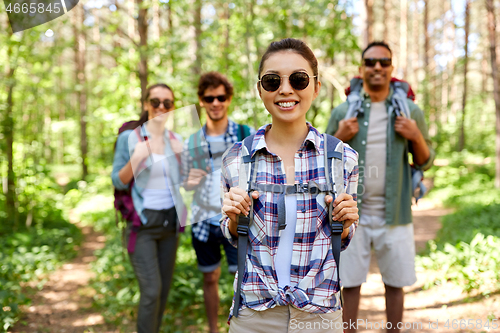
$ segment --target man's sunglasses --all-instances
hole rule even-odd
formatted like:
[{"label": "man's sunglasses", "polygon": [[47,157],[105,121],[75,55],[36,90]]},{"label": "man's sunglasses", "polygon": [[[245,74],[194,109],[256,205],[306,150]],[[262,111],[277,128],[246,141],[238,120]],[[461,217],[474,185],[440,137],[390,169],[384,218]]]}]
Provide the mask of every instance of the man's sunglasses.
[{"label": "man's sunglasses", "polygon": [[363,59],[365,67],[375,67],[377,62],[380,62],[381,67],[385,68],[391,66],[392,62],[392,59],[390,58],[364,58],[366,59]]},{"label": "man's sunglasses", "polygon": [[[308,74],[304,72],[295,72],[288,76],[287,75],[281,76],[277,74],[267,74],[263,75],[259,81],[263,89],[269,92],[274,92],[280,87],[282,78],[287,77],[291,86],[295,90],[302,90],[306,88],[309,84],[310,78]],[[313,76],[314,79],[317,76]]]},{"label": "man's sunglasses", "polygon": [[164,99],[166,100],[161,101],[157,98],[153,98],[149,100],[150,103],[153,108],[158,108],[163,102],[164,108],[168,110],[173,107],[173,101],[169,99]]},{"label": "man's sunglasses", "polygon": [[213,103],[216,98],[221,103],[226,101],[227,100],[227,96],[225,95],[220,95],[216,96],[203,96],[203,100],[207,103]]}]

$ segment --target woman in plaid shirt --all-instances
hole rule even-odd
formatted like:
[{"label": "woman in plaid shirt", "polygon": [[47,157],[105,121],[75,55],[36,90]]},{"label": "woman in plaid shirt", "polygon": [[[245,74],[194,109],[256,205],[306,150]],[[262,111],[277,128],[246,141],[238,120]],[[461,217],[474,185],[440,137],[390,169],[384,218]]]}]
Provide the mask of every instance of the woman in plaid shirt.
[{"label": "woman in plaid shirt", "polygon": [[[278,193],[253,191],[253,219],[250,223],[244,276],[241,288],[241,303],[237,317],[230,316],[230,332],[342,332],[342,320],[337,265],[333,257],[327,204],[332,201],[332,197],[324,194],[299,193],[285,196],[286,228],[280,231],[278,227]],[[306,121],[306,114],[320,90],[317,60],[308,46],[299,40],[289,38],[270,44],[260,63],[258,89],[261,98],[272,119],[272,123],[261,127],[254,136],[250,156],[255,157],[257,169],[256,184],[307,184],[311,181],[320,184],[326,184],[324,162],[324,137]],[[228,240],[236,247],[237,241],[237,215],[249,215],[251,200],[246,191],[246,175],[242,161],[244,146],[240,142],[233,145],[224,155],[222,164],[223,216],[221,227]],[[346,248],[353,236],[359,216],[356,201],[356,194],[358,174],[357,153],[346,144],[344,150],[344,192],[334,200],[333,219],[344,223],[342,238],[342,251]]]}]

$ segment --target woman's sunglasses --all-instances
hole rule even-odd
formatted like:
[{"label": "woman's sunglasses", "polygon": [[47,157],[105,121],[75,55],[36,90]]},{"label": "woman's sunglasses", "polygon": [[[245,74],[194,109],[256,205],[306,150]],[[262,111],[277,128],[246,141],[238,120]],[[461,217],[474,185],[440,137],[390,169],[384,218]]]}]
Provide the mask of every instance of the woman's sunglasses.
[{"label": "woman's sunglasses", "polygon": [[158,108],[163,102],[164,108],[168,110],[173,107],[173,101],[169,99],[164,99],[166,100],[161,101],[157,98],[153,98],[149,100],[150,103],[153,108]]},{"label": "woman's sunglasses", "polygon": [[[280,76],[277,74],[267,74],[263,75],[259,81],[263,89],[269,92],[274,92],[280,87],[282,78],[288,77],[291,87],[295,90],[302,90],[306,88],[309,84],[310,78],[308,74],[304,72],[295,72],[288,76],[284,75],[285,76]],[[314,79],[317,76],[313,76]]]},{"label": "woman's sunglasses", "polygon": [[227,96],[225,95],[219,95],[217,96],[203,96],[203,100],[207,103],[209,104],[214,102],[215,98],[216,99],[221,103],[226,101],[227,100]]},{"label": "woman's sunglasses", "polygon": [[385,68],[391,66],[392,62],[392,59],[390,58],[364,58],[366,59],[363,59],[365,67],[375,67],[377,62],[380,62],[381,67]]}]

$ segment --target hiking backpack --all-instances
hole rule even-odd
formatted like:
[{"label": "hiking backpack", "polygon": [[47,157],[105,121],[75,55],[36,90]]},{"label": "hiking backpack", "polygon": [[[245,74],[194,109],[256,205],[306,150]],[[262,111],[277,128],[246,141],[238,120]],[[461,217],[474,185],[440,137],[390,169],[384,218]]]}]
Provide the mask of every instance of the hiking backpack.
[{"label": "hiking backpack", "polygon": [[[307,184],[296,184],[292,185],[282,184],[256,184],[258,164],[255,157],[250,156],[254,135],[249,136],[243,140],[242,150],[243,152],[243,169],[247,173],[246,177],[247,183],[247,192],[251,199],[250,212],[248,216],[242,215],[238,215],[238,224],[237,228],[238,238],[238,268],[237,287],[233,311],[233,316],[238,317],[239,310],[241,299],[241,290],[242,282],[245,272],[245,266],[247,254],[249,226],[254,217],[254,200],[251,196],[251,192],[255,190],[263,192],[272,192],[281,194],[278,200],[278,229],[282,230],[286,228],[285,194],[306,193],[316,194],[325,193],[330,194],[333,199],[328,208],[328,217],[331,230],[331,239],[332,253],[337,266],[337,281],[340,288],[340,279],[339,275],[340,263],[341,237],[343,230],[343,223],[339,221],[334,221],[332,216],[333,210],[333,202],[338,194],[344,193],[344,156],[343,154],[344,146],[343,142],[336,138],[327,134],[323,134],[324,144],[324,164],[326,184],[321,184],[311,181]],[[332,173],[332,164],[334,163],[333,174]]]},{"label": "hiking backpack", "polygon": [[[408,98],[414,100],[415,96],[409,84],[405,81],[399,80],[395,78],[391,78],[391,85],[393,89],[393,93],[391,103],[397,115],[410,119],[412,119],[407,101]],[[362,107],[362,100],[360,93],[363,83],[362,79],[360,77],[356,77],[351,80],[350,85],[346,90],[348,105],[348,109],[346,113],[345,119],[356,117],[363,112]],[[427,190],[423,182],[424,175],[422,170],[417,169],[412,163],[411,166],[412,195],[415,199],[417,203],[419,199],[423,197],[427,191]],[[405,159],[408,160],[409,147],[408,140],[405,139]]]},{"label": "hiking backpack", "polygon": [[[123,190],[114,189],[114,196],[115,218],[117,227],[119,221],[118,212],[121,212],[122,220],[132,222],[132,225],[127,248],[128,253],[134,253],[137,235],[142,225],[140,218],[135,209],[132,197],[131,192],[135,179],[133,177],[129,184],[127,189]],[[147,140],[147,136],[142,136],[140,132],[141,127],[137,127],[133,130],[140,141]],[[118,129],[118,135],[127,130],[126,126],[135,121],[127,121]],[[181,216],[179,216],[180,221],[185,220],[187,213],[185,208]],[[177,140],[174,134],[170,131],[168,131],[170,140]],[[184,227],[181,222],[180,232],[184,232]],[[180,165],[180,156],[176,154],[179,163]],[[123,238],[125,235],[123,229]],[[116,141],[115,143],[115,150],[116,148]]]}]

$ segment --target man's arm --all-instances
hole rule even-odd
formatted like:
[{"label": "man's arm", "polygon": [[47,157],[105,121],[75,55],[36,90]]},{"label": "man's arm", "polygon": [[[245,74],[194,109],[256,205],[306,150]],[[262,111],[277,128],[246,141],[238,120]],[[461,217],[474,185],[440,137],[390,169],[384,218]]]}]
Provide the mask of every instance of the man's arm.
[{"label": "man's arm", "polygon": [[408,140],[410,145],[410,152],[412,153],[415,166],[420,169],[425,170],[429,169],[432,165],[435,155],[435,151],[433,150],[424,117],[423,112],[417,107],[412,113],[412,119],[408,119],[404,117],[397,117],[394,126],[396,132]]},{"label": "man's arm", "polygon": [[343,119],[343,114],[338,107],[333,110],[325,133],[332,135],[344,142],[351,140],[359,131],[359,126],[358,122],[357,117],[353,117],[348,119]]}]

